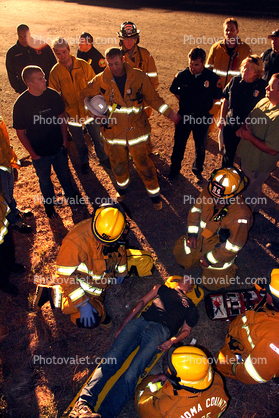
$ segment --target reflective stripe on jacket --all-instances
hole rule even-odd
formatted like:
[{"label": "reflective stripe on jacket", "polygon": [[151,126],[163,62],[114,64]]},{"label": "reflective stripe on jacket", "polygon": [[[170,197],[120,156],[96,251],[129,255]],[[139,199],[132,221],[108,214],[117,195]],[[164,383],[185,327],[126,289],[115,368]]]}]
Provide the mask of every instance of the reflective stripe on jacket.
[{"label": "reflective stripe on jacket", "polygon": [[125,61],[133,67],[141,70],[145,72],[148,76],[154,89],[156,90],[157,89],[159,84],[158,79],[158,74],[156,65],[154,59],[147,49],[137,46],[136,46],[133,53],[132,58],[131,60],[127,51],[125,54]]},{"label": "reflective stripe on jacket", "polygon": [[227,344],[233,341],[233,349],[230,343],[230,347],[233,352],[241,355],[243,362],[238,364],[235,370],[235,376],[244,383],[251,384],[263,383],[270,380],[274,377],[279,376],[279,337],[278,333],[279,323],[279,313],[265,308],[262,312],[248,311],[244,314],[238,316],[230,325],[226,339]]},{"label": "reflective stripe on jacket", "polygon": [[240,65],[243,60],[252,53],[249,45],[237,38],[237,44],[235,48],[230,57],[227,51],[226,45],[224,40],[218,42],[212,45],[209,53],[205,67],[213,71],[220,77],[223,89],[228,82],[232,79],[232,77],[240,75]]},{"label": "reflective stripe on jacket", "polygon": [[[187,221],[188,229],[188,234],[196,237],[199,242],[202,240],[202,246],[207,246],[207,242],[214,240],[216,241],[215,247],[205,255],[210,264],[209,268],[219,269],[218,267],[222,269],[229,267],[233,262],[238,253],[246,242],[249,230],[252,225],[253,219],[252,214],[249,208],[245,203],[241,196],[231,200],[232,203],[227,206],[227,214],[218,221],[214,221],[214,217],[218,212],[214,213],[215,204],[214,199],[205,188],[196,200],[195,204],[189,212]],[[228,237],[224,242],[220,242],[218,234],[221,229],[226,230]],[[190,249],[186,244],[185,252],[189,254]],[[219,212],[223,209],[219,206]]]},{"label": "reflective stripe on jacket", "polygon": [[91,66],[86,61],[77,58],[71,55],[73,62],[73,67],[71,71],[66,68],[62,64],[58,63],[51,69],[49,80],[49,86],[57,91],[61,96],[65,104],[65,109],[70,118],[69,123],[75,126],[80,126],[85,123],[87,123],[87,119],[93,120],[89,112],[85,109],[84,100],[80,98],[79,94],[88,84],[93,78],[95,74]]},{"label": "reflective stripe on jacket", "polygon": [[80,306],[82,303],[88,299],[88,295],[100,296],[103,290],[109,285],[111,280],[105,276],[108,270],[112,277],[115,271],[117,276],[120,258],[117,252],[113,252],[106,256],[103,254],[104,245],[97,241],[92,233],[91,226],[92,219],[87,219],[77,224],[67,235],[64,239],[57,257],[56,268],[57,283],[61,285],[65,296],[69,297],[76,307]]},{"label": "reflective stripe on jacket", "polygon": [[93,83],[84,90],[81,94],[82,97],[92,97],[101,93],[112,110],[113,104],[118,104],[111,117],[108,129],[101,128],[102,135],[103,139],[111,145],[116,144],[126,146],[128,143],[130,146],[147,141],[151,130],[149,122],[143,107],[143,101],[167,117],[172,110],[164,101],[153,88],[147,75],[142,70],[134,69],[128,64],[124,63],[127,76],[124,92],[124,99],[122,96],[113,77],[112,73],[108,67],[94,78]]}]

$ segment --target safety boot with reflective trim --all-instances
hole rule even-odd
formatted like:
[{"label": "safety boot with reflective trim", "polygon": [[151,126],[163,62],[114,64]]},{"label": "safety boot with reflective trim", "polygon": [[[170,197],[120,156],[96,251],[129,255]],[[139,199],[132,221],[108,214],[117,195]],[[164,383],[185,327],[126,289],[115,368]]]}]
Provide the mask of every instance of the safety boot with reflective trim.
[{"label": "safety boot with reflective trim", "polygon": [[94,412],[87,403],[81,400],[78,400],[74,406],[74,407],[69,416],[69,418],[101,418],[101,415],[97,413]]},{"label": "safety boot with reflective trim", "polygon": [[51,305],[51,308],[54,309],[55,307],[53,302],[52,293],[52,288],[51,286],[43,285],[38,285],[36,291],[35,299],[34,300],[33,305],[33,309],[37,311],[39,311],[43,305],[49,301]]}]

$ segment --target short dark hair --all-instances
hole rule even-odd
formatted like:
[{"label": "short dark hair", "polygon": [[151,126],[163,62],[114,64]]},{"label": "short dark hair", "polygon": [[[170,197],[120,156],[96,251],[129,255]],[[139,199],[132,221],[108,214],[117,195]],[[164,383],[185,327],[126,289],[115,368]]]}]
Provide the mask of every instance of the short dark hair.
[{"label": "short dark hair", "polygon": [[227,18],[224,22],[223,24],[223,28],[225,28],[226,25],[230,23],[234,24],[236,27],[237,30],[238,28],[238,23],[236,19],[232,17],[231,18]]},{"label": "short dark hair", "polygon": [[187,57],[193,61],[198,59],[199,58],[201,59],[202,63],[204,63],[206,58],[206,54],[204,50],[201,48],[195,48],[191,49]]},{"label": "short dark hair", "polygon": [[23,68],[21,75],[24,82],[27,86],[27,82],[33,81],[32,80],[33,74],[36,73],[40,72],[44,73],[41,67],[33,65],[30,65]]},{"label": "short dark hair", "polygon": [[29,27],[25,24],[19,24],[17,27],[17,33],[19,33],[21,31],[29,31]]},{"label": "short dark hair", "polygon": [[112,59],[113,58],[117,56],[121,57],[122,59],[123,55],[122,50],[120,48],[112,47],[110,48],[108,48],[105,52],[105,57],[108,58]]},{"label": "short dark hair", "polygon": [[86,39],[87,43],[89,43],[93,44],[93,37],[90,33],[84,32],[80,35],[80,38]]}]

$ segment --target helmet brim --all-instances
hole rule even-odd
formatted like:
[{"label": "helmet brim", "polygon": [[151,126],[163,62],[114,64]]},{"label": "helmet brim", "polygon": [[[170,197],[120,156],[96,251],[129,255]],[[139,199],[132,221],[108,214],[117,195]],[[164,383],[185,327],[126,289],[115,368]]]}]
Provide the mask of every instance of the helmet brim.
[{"label": "helmet brim", "polygon": [[[96,109],[96,108],[92,106],[91,101],[93,99],[88,97],[84,99],[84,103],[85,105],[88,109],[93,115],[101,117],[105,117],[108,109],[108,106],[106,102],[106,104],[104,112],[102,113]],[[93,96],[96,97],[98,96]],[[102,95],[101,97],[103,97]]]}]

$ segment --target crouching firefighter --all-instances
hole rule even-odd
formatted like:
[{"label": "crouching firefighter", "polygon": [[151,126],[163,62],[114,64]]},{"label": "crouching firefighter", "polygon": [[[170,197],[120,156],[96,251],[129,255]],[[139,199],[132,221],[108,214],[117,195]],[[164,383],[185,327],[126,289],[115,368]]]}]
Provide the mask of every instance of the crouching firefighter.
[{"label": "crouching firefighter", "polygon": [[56,275],[52,286],[37,286],[34,308],[38,310],[49,300],[52,308],[60,308],[64,314],[69,314],[73,323],[80,327],[95,328],[100,324],[104,328],[110,327],[111,323],[110,319],[106,314],[103,303],[106,289],[112,284],[121,284],[126,276],[148,276],[153,274],[153,260],[150,252],[136,249],[127,249],[126,238],[129,228],[129,224],[126,219],[125,212],[120,204],[100,206],[94,213],[92,218],[82,221],[71,230],[64,239],[57,258],[56,267]]},{"label": "crouching firefighter", "polygon": [[188,215],[187,222],[187,234],[179,238],[176,242],[173,252],[175,256],[177,263],[187,269],[196,267],[200,265],[202,268],[202,282],[205,287],[211,290],[216,290],[230,285],[233,278],[235,278],[237,267],[234,263],[238,253],[246,243],[249,229],[252,225],[252,213],[240,194],[245,187],[248,181],[241,171],[234,167],[222,168],[213,171],[212,175],[207,187],[202,191]]},{"label": "crouching firefighter", "polygon": [[208,417],[215,418],[219,417],[225,410],[227,406],[228,398],[225,392],[222,379],[218,373],[214,373],[207,356],[201,349],[193,346],[182,346],[177,348],[173,347],[168,352],[168,368],[165,374],[160,374],[156,376],[147,376],[138,387],[135,399],[136,408],[141,418],[158,417],[170,418],[194,416],[198,418]]},{"label": "crouching firefighter", "polygon": [[224,345],[220,350],[216,357],[217,362],[216,365],[218,371],[225,376],[238,380],[246,384],[259,384],[268,382],[273,378],[279,378],[279,336],[278,332],[279,326],[279,265],[270,270],[266,278],[259,279],[255,284],[256,289],[260,290],[260,293],[263,299],[255,308],[237,316],[230,324]]},{"label": "crouching firefighter", "polygon": [[100,324],[104,327],[110,324],[110,319],[106,314],[103,302],[106,289],[112,284],[118,284],[122,283],[127,274],[127,260],[125,242],[121,240],[128,231],[125,213],[121,205],[103,205],[96,209],[92,217],[77,224],[65,237],[57,257],[56,268],[56,274],[52,286],[37,286],[34,308],[38,310],[49,300],[52,308],[60,308],[64,314],[69,314],[73,323],[80,327],[89,328],[94,328]]}]

